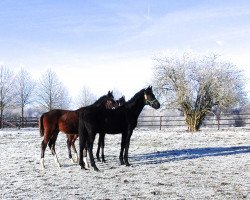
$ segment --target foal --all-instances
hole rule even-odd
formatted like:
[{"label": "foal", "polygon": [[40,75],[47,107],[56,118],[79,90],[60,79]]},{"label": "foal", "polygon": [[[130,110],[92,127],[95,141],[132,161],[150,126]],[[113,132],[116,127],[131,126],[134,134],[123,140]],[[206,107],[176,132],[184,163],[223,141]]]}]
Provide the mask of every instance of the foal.
[{"label": "foal", "polygon": [[[106,162],[104,153],[105,139],[105,133],[99,133],[98,147],[97,148],[96,157],[99,162],[101,162],[101,161],[105,163]],[[125,96],[123,96],[117,100],[116,101],[118,105],[119,106],[120,106],[124,105],[126,101],[125,100]],[[99,155],[99,153],[100,155],[100,147],[102,151],[101,152],[101,160]]]},{"label": "foal", "polygon": [[134,129],[137,125],[137,121],[140,114],[145,105],[149,105],[155,109],[160,108],[160,104],[153,93],[152,87],[148,87],[139,91],[127,102],[122,106],[115,109],[110,110],[104,109],[98,106],[90,106],[81,111],[79,115],[79,139],[80,153],[79,164],[83,170],[85,167],[83,160],[83,149],[88,148],[91,165],[95,171],[99,170],[96,165],[94,160],[93,153],[93,144],[95,139],[96,133],[103,133],[116,134],[121,133],[122,135],[121,147],[120,154],[119,158],[122,165],[130,166],[128,159],[128,152],[130,143],[130,139],[132,135]]},{"label": "foal", "polygon": [[[69,136],[68,137],[68,142],[69,155],[71,154],[70,149],[70,145],[72,145],[76,139],[77,138],[78,130],[78,125],[79,113],[85,109],[85,107],[83,107],[73,111],[57,109],[44,113],[40,118],[40,122],[39,124],[41,137],[43,136],[44,138],[41,144],[41,167],[44,168],[44,156],[47,145],[48,144],[50,148],[55,161],[60,168],[60,164],[58,160],[57,155],[55,151],[55,145],[56,141],[59,131],[71,135]],[[101,107],[105,109],[110,109],[118,104],[114,101],[114,98],[112,92],[108,92],[108,94],[101,97],[92,105]]]}]

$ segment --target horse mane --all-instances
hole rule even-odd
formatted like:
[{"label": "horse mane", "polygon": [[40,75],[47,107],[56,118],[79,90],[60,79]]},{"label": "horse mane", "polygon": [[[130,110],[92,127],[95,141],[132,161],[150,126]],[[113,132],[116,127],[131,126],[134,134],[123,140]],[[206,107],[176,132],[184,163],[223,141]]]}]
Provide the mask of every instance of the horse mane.
[{"label": "horse mane", "polygon": [[86,107],[95,106],[100,106],[103,102],[105,99],[110,98],[115,98],[113,96],[113,92],[108,91],[108,94],[102,96],[98,99],[92,104],[84,107],[79,108],[75,111],[80,111],[85,109]]},{"label": "horse mane", "polygon": [[91,105],[98,106],[102,103],[103,103],[104,100],[108,98],[106,97],[114,98],[112,92],[109,91],[108,94],[102,96]]},{"label": "horse mane", "polygon": [[142,96],[140,95],[146,91],[145,87],[144,89],[142,89],[134,95],[131,99],[126,102],[126,103],[130,104],[128,103],[135,102],[135,100],[136,100],[140,97]]},{"label": "horse mane", "polygon": [[148,91],[152,91],[152,86],[148,86],[150,87],[144,88],[142,89],[135,94],[130,100],[125,103],[125,105],[132,105],[130,104],[136,102],[136,100],[140,98],[143,93],[143,96],[145,92]]}]

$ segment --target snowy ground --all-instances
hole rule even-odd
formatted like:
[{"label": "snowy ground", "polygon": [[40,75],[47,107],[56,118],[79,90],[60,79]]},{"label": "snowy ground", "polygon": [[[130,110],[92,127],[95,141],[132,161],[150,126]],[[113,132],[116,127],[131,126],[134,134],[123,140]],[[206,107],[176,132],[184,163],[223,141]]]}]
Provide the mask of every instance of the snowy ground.
[{"label": "snowy ground", "polygon": [[55,166],[50,150],[46,148],[45,163],[46,170],[40,170],[40,144],[42,140],[37,129],[10,130],[6,129],[0,131],[0,150],[1,154],[0,171],[0,199],[115,199],[196,199],[250,199],[250,129],[230,129],[219,131],[211,129],[206,129],[194,134],[188,133],[183,130],[135,130],[130,144],[130,163],[134,166],[130,167],[120,166],[118,157],[120,146],[120,135],[106,135],[106,155],[107,163],[101,163],[97,162],[100,172],[81,170],[78,165],[70,163],[67,154],[65,135],[59,134],[56,148],[59,159],[62,165],[61,169]]}]

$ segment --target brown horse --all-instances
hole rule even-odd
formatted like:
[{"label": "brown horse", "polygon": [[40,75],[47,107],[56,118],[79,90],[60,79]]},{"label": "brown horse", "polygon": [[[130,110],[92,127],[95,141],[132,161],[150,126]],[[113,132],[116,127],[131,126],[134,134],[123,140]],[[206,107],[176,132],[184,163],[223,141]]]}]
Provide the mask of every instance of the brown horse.
[{"label": "brown horse", "polygon": [[[44,156],[47,145],[48,144],[54,157],[56,163],[60,168],[60,164],[58,160],[57,155],[55,151],[55,145],[57,138],[58,134],[60,131],[67,134],[68,139],[67,144],[68,142],[69,155],[71,154],[70,149],[71,144],[75,150],[74,143],[78,136],[78,127],[79,113],[87,107],[83,107],[73,111],[69,110],[55,109],[45,113],[40,117],[39,125],[40,129],[40,135],[44,137],[44,138],[41,144],[41,166],[44,170]],[[113,94],[109,90],[108,94],[101,97],[92,105],[96,106],[100,106],[107,109],[110,109],[117,106],[117,104],[114,100]],[[84,160],[86,161],[86,156],[85,156]],[[85,151],[84,155],[86,155],[86,150]]]}]

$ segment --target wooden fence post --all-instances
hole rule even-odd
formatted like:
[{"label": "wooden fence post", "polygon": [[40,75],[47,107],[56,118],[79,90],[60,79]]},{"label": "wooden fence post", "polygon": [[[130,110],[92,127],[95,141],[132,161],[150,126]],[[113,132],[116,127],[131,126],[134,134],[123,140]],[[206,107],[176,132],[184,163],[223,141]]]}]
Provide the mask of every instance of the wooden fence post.
[{"label": "wooden fence post", "polygon": [[160,129],[161,131],[162,123],[162,116],[160,116]]}]

